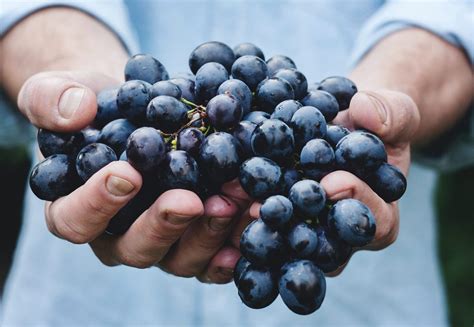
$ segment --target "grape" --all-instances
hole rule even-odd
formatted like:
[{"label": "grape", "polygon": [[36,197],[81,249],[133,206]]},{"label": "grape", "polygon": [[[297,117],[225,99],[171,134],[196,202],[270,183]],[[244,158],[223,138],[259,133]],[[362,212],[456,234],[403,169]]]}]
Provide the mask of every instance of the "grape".
[{"label": "grape", "polygon": [[243,121],[239,122],[232,132],[234,137],[239,141],[242,146],[244,157],[250,157],[254,155],[251,145],[251,137],[253,133],[257,126],[257,125],[249,121]]},{"label": "grape", "polygon": [[357,91],[356,85],[350,80],[344,77],[338,76],[332,76],[334,77],[329,77],[321,81],[318,89],[325,91],[330,93],[336,98],[339,105],[339,111],[345,110],[349,108],[350,101]]},{"label": "grape", "polygon": [[317,249],[318,243],[318,236],[315,228],[312,227],[304,222],[300,222],[291,228],[287,236],[288,243],[293,252],[293,254],[296,258],[303,259],[312,259],[314,256]]},{"label": "grape", "polygon": [[280,55],[275,55],[267,60],[266,62],[268,69],[268,74],[269,76],[273,76],[279,69],[291,68],[295,69],[297,68],[293,60],[286,56]]},{"label": "grape", "polygon": [[265,60],[265,57],[261,49],[255,45],[251,43],[241,43],[236,46],[233,49],[235,56],[236,59],[245,55],[251,55],[256,56],[262,59],[263,60]]},{"label": "grape", "polygon": [[325,138],[328,143],[334,148],[335,148],[337,144],[342,138],[350,133],[350,131],[346,128],[342,126],[338,125],[328,125],[327,128],[327,132]]},{"label": "grape", "polygon": [[282,191],[285,195],[289,193],[289,191],[294,184],[302,179],[302,174],[295,169],[286,169],[283,171],[282,184]]},{"label": "grape", "polygon": [[293,205],[295,212],[299,217],[305,218],[312,218],[316,217],[320,213],[323,208],[325,204],[326,199],[326,195],[324,190],[317,181],[307,180],[303,180],[294,184],[291,188],[289,194],[289,198]]},{"label": "grape", "polygon": [[364,180],[385,202],[389,203],[397,200],[401,198],[405,191],[407,186],[407,182],[405,177],[401,171],[396,167],[390,164],[386,163],[382,163],[378,169],[368,175]]},{"label": "grape", "polygon": [[360,247],[366,245],[372,241],[375,235],[376,229],[375,219],[369,208],[361,202],[355,199],[343,199],[334,204],[330,210],[327,217],[330,230],[337,234],[339,238],[348,244],[355,247]]},{"label": "grape", "polygon": [[194,159],[186,151],[178,150],[174,150],[167,153],[164,161],[160,167],[159,174],[159,178],[165,190],[174,189],[185,189],[195,191],[198,189],[199,175],[198,165]]},{"label": "grape", "polygon": [[156,129],[149,127],[143,127],[134,131],[128,138],[126,148],[126,154],[128,162],[141,173],[149,173],[157,170],[159,164],[164,160],[166,152],[165,143],[160,133]]},{"label": "grape", "polygon": [[159,81],[163,80],[167,80],[169,77],[168,73],[165,68],[158,60],[147,54],[137,54],[130,58],[127,62],[125,68],[125,81],[135,80],[139,80],[147,82],[153,84]]},{"label": "grape", "polygon": [[319,309],[324,299],[326,291],[326,283],[324,275],[310,260],[301,260],[287,263],[281,268],[281,276],[279,282],[279,292],[282,299],[289,309],[296,313],[303,315],[308,315]]},{"label": "grape", "polygon": [[335,97],[328,92],[322,91],[316,90],[318,91],[312,91],[308,92],[306,96],[300,102],[305,106],[312,106],[318,108],[324,116],[327,122],[331,121],[335,118],[339,111],[339,106],[337,101]]},{"label": "grape", "polygon": [[289,222],[292,217],[293,213],[293,207],[291,201],[287,198],[281,195],[275,195],[267,198],[263,203],[260,209],[260,218],[269,226],[273,228],[280,229],[284,228]]},{"label": "grape", "polygon": [[201,169],[209,180],[218,184],[226,182],[236,178],[239,173],[239,167],[241,163],[242,151],[240,143],[230,134],[223,132],[218,132],[210,135],[205,139],[201,147],[198,160]]},{"label": "grape", "polygon": [[179,86],[175,84],[168,80],[169,81],[160,81],[152,85],[150,91],[150,98],[152,99],[158,96],[165,95],[173,97],[177,99],[180,99],[182,95],[182,92]]},{"label": "grape", "polygon": [[100,130],[91,127],[87,127],[79,132],[84,136],[84,143],[83,141],[84,146],[93,143],[97,143],[100,135]]},{"label": "grape", "polygon": [[118,88],[112,88],[100,91],[97,95],[97,112],[94,120],[93,125],[98,128],[102,128],[108,123],[116,119],[123,118],[122,114],[119,110],[117,104],[117,100]]},{"label": "grape", "polygon": [[135,80],[131,80],[126,82],[119,88],[117,96],[117,103],[118,109],[123,116],[133,122],[140,124],[144,123],[146,119],[146,109],[151,99],[150,94],[151,84],[143,81]]},{"label": "grape", "polygon": [[194,81],[195,81],[195,75],[193,73],[189,72],[179,72],[175,74],[170,78],[170,82],[173,79],[188,79]]},{"label": "grape", "polygon": [[198,157],[200,148],[205,138],[205,136],[199,129],[195,128],[187,128],[180,131],[177,137],[177,150],[183,150],[187,152],[196,159]]},{"label": "grape", "polygon": [[251,145],[254,155],[266,157],[278,163],[282,163],[287,162],[292,159],[292,155],[294,150],[294,139],[292,130],[282,121],[275,119],[268,119],[259,124],[254,131],[251,137]]},{"label": "grape", "polygon": [[84,147],[78,154],[76,160],[76,169],[78,174],[84,182],[88,180],[91,176],[104,167],[110,163],[117,160],[117,156],[113,149],[106,145],[101,143],[93,143]]},{"label": "grape", "polygon": [[197,99],[200,103],[206,103],[212,98],[217,95],[218,88],[224,81],[228,80],[229,76],[224,66],[218,63],[214,62],[204,64],[196,73],[195,91],[195,95]]},{"label": "grape", "polygon": [[269,159],[261,157],[254,157],[245,161],[240,167],[239,180],[242,187],[249,196],[253,198],[261,199],[281,192],[281,186],[282,172],[280,167],[276,163]]},{"label": "grape", "polygon": [[249,114],[251,108],[252,94],[248,86],[243,82],[237,79],[232,79],[226,81],[219,86],[218,90],[218,94],[229,94],[235,97],[240,103],[242,107],[243,115]]},{"label": "grape", "polygon": [[278,104],[285,100],[294,99],[295,95],[290,83],[283,79],[277,77],[273,77],[264,80],[259,84],[256,90],[256,102],[260,109],[267,112],[272,113],[277,104]]},{"label": "grape", "polygon": [[[291,85],[294,92],[295,99],[303,99],[308,92],[308,85],[307,80],[304,74],[294,68],[284,68],[280,69],[273,74],[272,77],[280,78],[285,80]],[[308,104],[303,104],[306,105]]]},{"label": "grape", "polygon": [[250,89],[250,90],[255,91],[257,87],[260,82],[267,78],[268,74],[267,64],[260,58],[256,56],[246,55],[237,59],[232,66],[232,74],[233,78],[238,79],[244,82]]},{"label": "grape", "polygon": [[278,295],[277,281],[275,275],[271,270],[264,268],[260,268],[250,265],[244,269],[240,276],[237,286],[239,296],[245,305],[251,308],[258,309],[266,307],[272,303]]},{"label": "grape", "polygon": [[125,150],[128,137],[136,128],[132,123],[125,119],[118,119],[109,123],[104,127],[100,133],[98,142],[105,144],[109,146],[119,155]]},{"label": "grape", "polygon": [[80,132],[63,133],[50,131],[45,129],[39,128],[37,135],[37,141],[41,152],[44,157],[48,157],[54,154],[69,154],[74,155],[84,146],[85,140],[84,135]]},{"label": "grape", "polygon": [[225,131],[229,130],[237,125],[240,121],[242,117],[242,108],[239,100],[237,100],[234,96],[227,94],[220,94],[212,98],[207,105],[206,113],[210,123],[216,129]]},{"label": "grape", "polygon": [[334,236],[328,233],[327,229],[321,227],[317,228],[318,238],[318,246],[313,261],[323,272],[327,273],[335,271],[337,269],[348,260],[352,252],[352,248],[347,244],[340,240]]},{"label": "grape", "polygon": [[276,106],[274,111],[271,115],[272,120],[273,119],[279,119],[281,120],[288,125],[292,124],[291,123],[291,119],[293,115],[298,109],[302,107],[301,103],[295,100],[285,100],[280,103]]},{"label": "grape", "polygon": [[300,149],[310,140],[316,138],[323,138],[326,134],[327,128],[325,119],[321,112],[317,108],[309,106],[305,106],[300,108],[294,113],[290,123],[290,127],[292,127],[295,139],[296,147]]},{"label": "grape", "polygon": [[243,117],[243,121],[247,121],[251,122],[255,124],[258,124],[267,119],[270,119],[270,114],[267,113],[262,111],[252,111]]},{"label": "grape", "polygon": [[161,130],[166,133],[173,133],[179,130],[181,126],[182,126],[188,122],[188,109],[186,105],[175,98],[167,95],[162,95],[151,100],[146,110],[146,116],[147,122],[156,128]]},{"label": "grape", "polygon": [[248,267],[249,267],[251,263],[243,256],[241,256],[235,265],[233,274],[234,282],[236,285],[237,286],[240,279],[240,277],[243,271]]},{"label": "grape", "polygon": [[249,224],[243,232],[241,236],[240,245],[240,252],[253,264],[260,267],[277,267],[283,263],[285,259],[287,251],[286,249],[284,240],[278,231],[272,229],[260,219],[258,219]]},{"label": "grape", "polygon": [[35,165],[32,170],[29,179],[30,188],[36,196],[42,200],[49,201],[53,201],[74,191],[80,184],[76,171],[73,160],[65,154],[54,154],[43,161]]},{"label": "grape", "polygon": [[301,152],[300,159],[301,168],[303,169],[305,177],[313,179],[319,181],[326,175],[334,170],[335,166],[335,156],[334,151],[328,142],[322,139],[313,139],[308,142],[303,148]]},{"label": "grape", "polygon": [[179,87],[181,91],[181,96],[185,99],[192,102],[196,102],[195,91],[195,80],[191,79],[181,78],[175,78],[168,80]]},{"label": "grape", "polygon": [[229,73],[235,60],[235,56],[233,51],[230,47],[223,43],[215,41],[207,42],[200,45],[193,50],[190,55],[189,60],[189,66],[192,72],[197,75],[198,70],[204,65],[211,62],[218,63],[222,65]]}]

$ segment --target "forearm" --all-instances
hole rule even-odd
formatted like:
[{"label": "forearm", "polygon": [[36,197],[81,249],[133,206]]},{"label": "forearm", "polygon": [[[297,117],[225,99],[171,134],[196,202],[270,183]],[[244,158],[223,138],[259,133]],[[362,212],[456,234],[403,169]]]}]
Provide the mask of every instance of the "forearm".
[{"label": "forearm", "polygon": [[358,85],[360,90],[370,90],[384,88],[403,92],[411,96],[417,105],[421,116],[421,124],[413,139],[414,143],[422,143],[448,129],[463,115],[472,100],[474,83],[472,69],[465,55],[462,51],[430,33],[419,29],[408,29],[392,34],[384,39],[370,51],[352,72],[351,77]]},{"label": "forearm", "polygon": [[97,20],[75,9],[57,7],[42,10],[24,19],[5,35],[0,41],[0,85],[5,89],[12,99],[16,98],[23,83],[31,76],[39,72],[49,70],[82,70],[98,72],[122,80],[123,76],[122,70],[128,56],[123,46],[115,35]]}]

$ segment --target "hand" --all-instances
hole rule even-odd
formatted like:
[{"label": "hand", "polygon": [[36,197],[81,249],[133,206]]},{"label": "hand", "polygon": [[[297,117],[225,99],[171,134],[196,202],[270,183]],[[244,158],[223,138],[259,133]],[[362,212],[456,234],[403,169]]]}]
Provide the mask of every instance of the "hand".
[{"label": "hand", "polygon": [[[362,128],[371,131],[380,137],[384,141],[388,157],[388,162],[398,167],[407,176],[410,160],[410,142],[418,128],[420,117],[417,106],[410,97],[403,93],[386,90],[359,92],[353,97],[349,109],[339,113],[333,123],[343,125],[352,130]],[[351,173],[344,171],[334,171],[323,178],[320,182],[326,192],[327,198],[334,201],[346,198],[355,198],[365,203],[371,210],[375,217],[377,225],[375,239],[365,247],[353,250],[380,250],[392,244],[397,238],[399,227],[399,211],[397,202],[387,203],[382,199],[363,181]],[[238,248],[241,234],[243,230],[250,221],[259,217],[260,203],[254,203],[251,207],[248,215],[241,219],[232,235],[232,243]],[[333,276],[339,274],[347,263],[329,275]]]},{"label": "hand", "polygon": [[[224,195],[211,197],[203,204],[195,193],[184,190],[171,190],[161,195],[148,210],[141,215],[123,236],[104,235],[104,231],[112,217],[137,194],[142,185],[141,175],[127,162],[117,161],[106,166],[89,179],[85,184],[70,194],[53,202],[47,202],[45,206],[45,215],[48,228],[54,235],[74,243],[89,243],[97,257],[105,264],[110,266],[122,264],[139,268],[157,266],[170,273],[186,277],[197,276],[209,282],[229,282],[232,277],[231,272],[239,254],[235,249],[225,248],[218,253],[232,228],[234,218],[240,211],[240,207],[246,207],[248,200],[235,184],[229,183],[224,189]],[[117,85],[121,82],[101,74],[86,72],[63,72],[42,72],[28,79],[22,87],[18,97],[18,106],[22,112],[35,126],[61,132],[74,131],[85,127],[94,119],[97,107],[95,93],[106,87]]]}]

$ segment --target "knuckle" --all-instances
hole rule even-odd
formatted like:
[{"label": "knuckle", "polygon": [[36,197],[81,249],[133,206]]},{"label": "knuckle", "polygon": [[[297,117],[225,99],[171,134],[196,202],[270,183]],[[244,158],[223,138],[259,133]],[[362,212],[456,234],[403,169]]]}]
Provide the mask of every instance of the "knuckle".
[{"label": "knuckle", "polygon": [[64,219],[58,221],[55,225],[57,229],[55,229],[60,237],[67,240],[72,243],[77,244],[84,244],[89,242],[92,240],[91,236],[86,233],[82,228],[75,224],[73,224]]},{"label": "knuckle", "polygon": [[153,261],[147,258],[142,257],[138,255],[137,255],[124,254],[120,256],[119,262],[123,264],[124,265],[139,269],[143,269],[150,268],[154,263]]}]

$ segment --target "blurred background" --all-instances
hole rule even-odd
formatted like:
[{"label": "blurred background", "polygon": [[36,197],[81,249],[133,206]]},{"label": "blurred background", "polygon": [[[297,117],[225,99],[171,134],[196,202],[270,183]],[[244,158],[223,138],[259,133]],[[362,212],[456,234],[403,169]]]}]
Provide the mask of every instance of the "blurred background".
[{"label": "blurred background", "polygon": [[[453,173],[440,175],[437,190],[433,195],[438,215],[438,226],[439,250],[447,294],[451,325],[456,326],[473,326],[474,322],[474,200],[473,193],[474,177],[474,167]],[[34,133],[23,118],[16,114],[1,115],[0,128],[0,180],[3,185],[0,198],[0,206],[3,210],[2,215],[3,222],[0,231],[0,292],[3,292],[4,281],[8,274],[21,224],[23,195],[27,182],[27,178],[30,167],[29,146],[34,138]],[[7,135],[23,135],[23,137],[12,139]],[[0,113],[6,107],[4,103],[0,103]],[[21,134],[11,129],[21,129]]]}]

